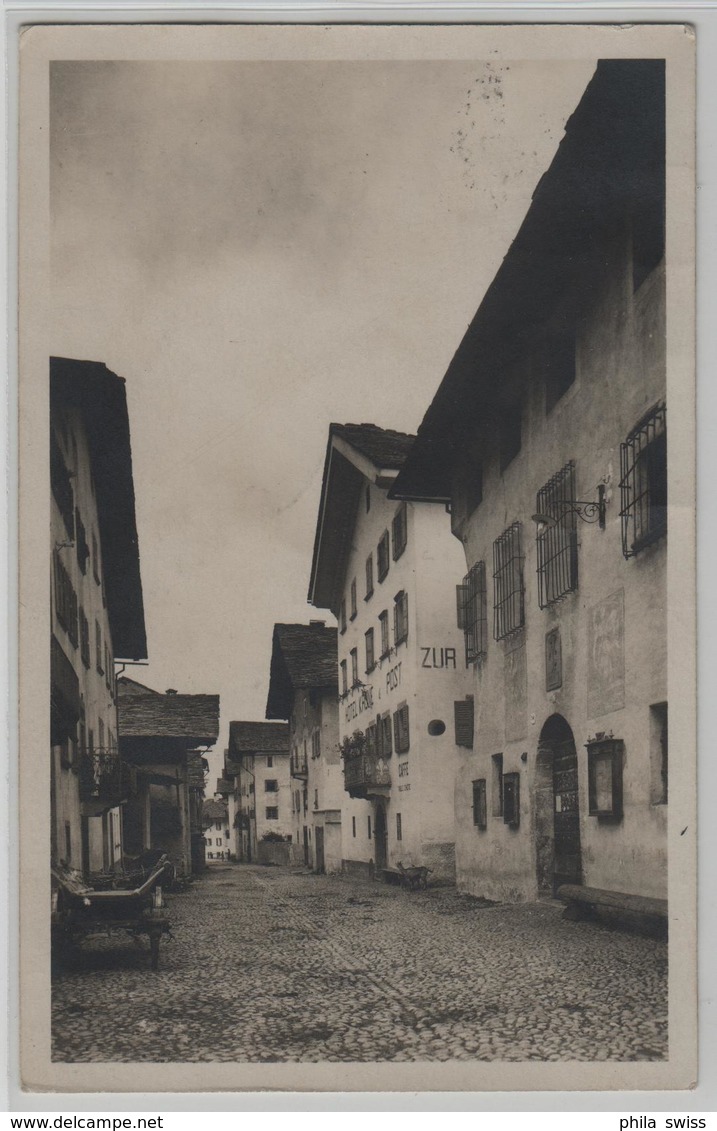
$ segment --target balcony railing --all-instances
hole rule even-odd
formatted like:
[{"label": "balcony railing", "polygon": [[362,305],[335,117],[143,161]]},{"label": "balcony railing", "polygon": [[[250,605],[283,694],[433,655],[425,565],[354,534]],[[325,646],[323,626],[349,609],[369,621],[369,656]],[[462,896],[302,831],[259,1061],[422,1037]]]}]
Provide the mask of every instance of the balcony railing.
[{"label": "balcony railing", "polygon": [[391,784],[389,768],[385,760],[377,755],[363,753],[344,758],[344,785],[347,792],[353,797],[365,798],[374,793],[385,793]]},{"label": "balcony railing", "polygon": [[127,800],[131,793],[131,773],[126,764],[122,762],[118,750],[96,749],[92,751],[81,752],[79,760],[79,789],[81,801],[96,803],[111,808]]}]

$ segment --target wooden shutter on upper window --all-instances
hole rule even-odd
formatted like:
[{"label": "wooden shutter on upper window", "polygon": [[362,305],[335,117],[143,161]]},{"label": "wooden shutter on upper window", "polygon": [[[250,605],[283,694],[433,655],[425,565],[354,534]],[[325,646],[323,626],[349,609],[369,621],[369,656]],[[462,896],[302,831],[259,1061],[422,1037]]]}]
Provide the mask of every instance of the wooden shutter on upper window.
[{"label": "wooden shutter on upper window", "polygon": [[474,702],[472,697],[454,702],[455,732],[455,741],[457,745],[472,749],[474,738]]},{"label": "wooden shutter on upper window", "polygon": [[469,586],[465,583],[461,583],[456,586],[457,620],[457,627],[462,630],[465,630],[467,626],[467,608],[469,597]]}]

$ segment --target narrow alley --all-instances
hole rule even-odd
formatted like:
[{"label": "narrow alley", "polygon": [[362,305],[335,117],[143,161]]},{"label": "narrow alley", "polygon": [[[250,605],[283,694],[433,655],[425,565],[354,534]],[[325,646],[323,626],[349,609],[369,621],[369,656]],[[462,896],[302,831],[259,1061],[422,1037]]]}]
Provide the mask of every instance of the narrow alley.
[{"label": "narrow alley", "polygon": [[163,942],[159,972],[151,972],[147,952],[120,935],[91,939],[55,974],[53,986],[53,1061],[239,1061],[602,1060],[659,1060],[667,1056],[667,944],[591,923],[563,921],[558,904],[490,904],[439,886],[413,893],[381,884],[278,867],[215,865],[185,893],[168,897],[174,938]]}]

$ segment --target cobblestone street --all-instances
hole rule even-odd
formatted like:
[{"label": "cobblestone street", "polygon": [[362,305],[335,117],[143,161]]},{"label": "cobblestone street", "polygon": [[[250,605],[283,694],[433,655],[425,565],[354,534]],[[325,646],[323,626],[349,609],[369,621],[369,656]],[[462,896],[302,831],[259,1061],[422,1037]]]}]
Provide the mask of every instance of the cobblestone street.
[{"label": "cobblestone street", "polygon": [[174,939],[163,941],[159,972],[150,971],[147,952],[120,935],[86,941],[77,956],[55,975],[53,995],[53,1059],[61,1061],[176,1061],[581,1060],[656,1060],[667,1056],[667,945],[590,923],[565,922],[556,904],[490,905],[439,887],[413,894],[385,885],[280,868],[215,866],[185,894],[169,896]]}]

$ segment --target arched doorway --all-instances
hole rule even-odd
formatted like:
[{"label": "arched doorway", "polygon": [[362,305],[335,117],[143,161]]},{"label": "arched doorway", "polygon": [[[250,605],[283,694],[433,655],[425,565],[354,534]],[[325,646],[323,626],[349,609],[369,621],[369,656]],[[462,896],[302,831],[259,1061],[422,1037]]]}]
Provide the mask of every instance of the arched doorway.
[{"label": "arched doorway", "polygon": [[376,870],[378,871],[387,867],[387,829],[385,808],[382,802],[376,804],[375,817],[375,840]]},{"label": "arched doorway", "polygon": [[554,896],[559,886],[566,883],[582,883],[578,775],[577,754],[572,730],[564,718],[556,713],[547,720],[541,731],[538,748],[535,797],[536,801],[536,846],[538,891],[542,896]]}]

